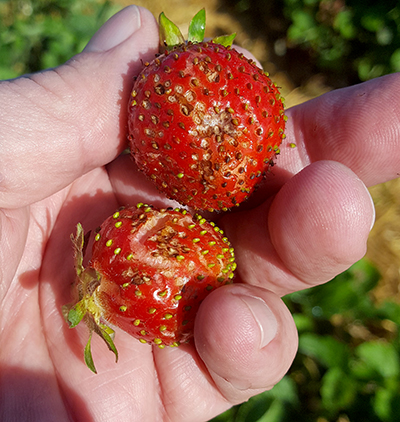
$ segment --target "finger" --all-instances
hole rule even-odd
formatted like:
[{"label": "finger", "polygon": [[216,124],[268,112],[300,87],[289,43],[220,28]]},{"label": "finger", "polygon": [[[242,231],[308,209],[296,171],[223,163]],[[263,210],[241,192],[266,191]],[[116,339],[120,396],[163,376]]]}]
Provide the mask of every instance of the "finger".
[{"label": "finger", "polygon": [[266,290],[241,284],[235,284],[219,288],[204,301],[196,317],[195,332],[195,339],[197,350],[217,387],[229,402],[233,404],[242,402],[254,395],[271,388],[282,378],[289,368],[294,358],[297,348],[297,332],[291,315],[281,300],[274,294]]},{"label": "finger", "polygon": [[[334,160],[343,163],[353,171],[368,187],[400,176],[400,116],[398,112],[400,105],[400,72],[373,80],[347,88],[336,90],[288,110],[288,120],[286,132],[288,143],[281,148],[281,155],[277,160],[277,171],[287,171],[286,179],[310,163],[319,160]],[[288,148],[291,143],[297,144],[297,148]]]},{"label": "finger", "polygon": [[141,60],[152,59],[158,44],[157,25],[152,15],[147,10],[133,6],[124,9],[108,21],[93,38],[84,51],[60,67],[10,81],[3,81],[0,85],[0,124],[2,128],[0,135],[0,207],[16,207],[41,199],[67,185],[81,175],[114,159],[124,147],[126,138],[126,121],[127,105],[133,77],[142,67]]},{"label": "finger", "polygon": [[374,207],[369,193],[362,181],[349,169],[340,163],[329,161],[319,161],[308,166],[288,181],[275,197],[273,201],[255,209],[245,215],[237,214],[226,217],[223,225],[231,241],[235,246],[235,253],[239,273],[246,282],[264,287],[282,295],[328,281],[365,255],[367,238],[374,221]]}]

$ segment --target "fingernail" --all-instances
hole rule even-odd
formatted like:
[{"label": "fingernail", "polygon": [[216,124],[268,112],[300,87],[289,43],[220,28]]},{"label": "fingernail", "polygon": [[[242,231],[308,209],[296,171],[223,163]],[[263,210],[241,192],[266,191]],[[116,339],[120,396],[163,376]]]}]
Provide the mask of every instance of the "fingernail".
[{"label": "fingernail", "polygon": [[141,26],[141,22],[140,11],[138,7],[134,5],[131,5],[123,9],[113,16],[106,22],[103,25],[95,34],[84,49],[87,52],[105,52],[117,46],[134,34]]},{"label": "fingernail", "polygon": [[274,314],[265,302],[261,298],[253,296],[244,295],[240,295],[241,300],[247,305],[254,318],[260,329],[260,348],[267,346],[275,337],[277,333],[278,325],[277,321]]},{"label": "fingernail", "polygon": [[374,202],[372,197],[368,189],[367,189],[369,197],[371,201],[372,211],[372,220],[370,228],[370,232],[371,231],[375,224],[376,216],[376,211]]}]

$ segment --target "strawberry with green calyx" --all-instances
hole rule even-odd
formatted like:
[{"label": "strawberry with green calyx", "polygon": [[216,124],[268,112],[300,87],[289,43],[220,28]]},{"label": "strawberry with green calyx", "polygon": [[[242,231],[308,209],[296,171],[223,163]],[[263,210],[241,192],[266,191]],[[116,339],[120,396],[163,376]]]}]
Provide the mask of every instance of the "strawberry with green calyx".
[{"label": "strawberry with green calyx", "polygon": [[235,35],[219,37],[209,42],[203,42],[205,14],[203,9],[192,19],[187,43],[178,28],[161,13],[160,18],[160,55],[146,65],[134,83],[128,110],[129,141],[132,155],[138,166],[168,197],[196,209],[226,210],[246,200],[272,164],[283,138],[286,119],[281,95],[268,76],[256,64],[231,47]]},{"label": "strawberry with green calyx", "polygon": [[105,220],[95,235],[90,265],[86,269],[82,266],[84,241],[83,228],[78,224],[77,233],[73,238],[77,279],[75,287],[77,294],[76,303],[64,307],[64,316],[72,329],[83,319],[90,331],[89,340],[85,348],[85,362],[92,371],[96,372],[91,353],[91,337],[93,332],[98,333],[118,359],[117,351],[113,342],[113,331],[107,324],[119,327],[143,343],[153,344],[161,348],[168,346],[173,347],[190,340],[193,335],[194,321],[200,303],[214,289],[232,282],[236,266],[233,249],[221,229],[198,215],[193,217],[184,209],[157,209],[144,204],[139,204],[135,207],[123,208]]}]

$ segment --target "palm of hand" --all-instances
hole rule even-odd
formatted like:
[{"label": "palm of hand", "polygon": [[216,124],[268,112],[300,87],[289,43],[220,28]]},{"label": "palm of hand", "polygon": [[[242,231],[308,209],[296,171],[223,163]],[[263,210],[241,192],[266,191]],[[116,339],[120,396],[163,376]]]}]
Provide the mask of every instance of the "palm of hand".
[{"label": "palm of hand", "polygon": [[[216,390],[192,344],[174,350],[153,350],[151,346],[141,344],[119,330],[116,337],[121,362],[115,364],[113,357],[98,339],[93,339],[93,352],[95,360],[100,369],[99,373],[94,379],[82,361],[84,344],[87,339],[87,331],[82,327],[78,330],[69,330],[61,315],[61,306],[70,300],[70,287],[74,277],[70,236],[77,221],[81,221],[85,227],[96,228],[104,218],[117,208],[119,204],[106,170],[99,168],[80,178],[69,187],[27,209],[8,211],[3,214],[3,233],[13,232],[11,249],[15,254],[24,245],[20,241],[29,223],[25,250],[14,278],[11,272],[5,275],[5,279],[10,285],[3,303],[1,341],[2,345],[2,360],[8,363],[8,370],[2,370],[2,384],[9,387],[3,391],[3,400],[18,407],[13,409],[7,406],[7,412],[21,414],[20,405],[24,400],[33,420],[69,420],[69,413],[83,420],[112,420],[116,415],[115,406],[109,403],[120,403],[119,418],[125,414],[126,420],[162,420],[165,412],[172,414],[176,411],[184,421],[193,416],[193,409],[199,408],[199,416],[206,414],[204,407],[208,402],[207,396],[213,397],[215,414],[226,408],[226,402]],[[191,401],[181,400],[190,394]]]}]

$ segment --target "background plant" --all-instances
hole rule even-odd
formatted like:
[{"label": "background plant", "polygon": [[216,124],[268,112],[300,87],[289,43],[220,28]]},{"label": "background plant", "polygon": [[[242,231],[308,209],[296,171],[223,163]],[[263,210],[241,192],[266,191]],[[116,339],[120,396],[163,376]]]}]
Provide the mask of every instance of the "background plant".
[{"label": "background plant", "polygon": [[400,5],[398,1],[350,0],[284,0],[283,12],[289,23],[286,38],[289,45],[296,45],[310,49],[321,69],[327,68],[336,72],[351,71],[356,71],[360,80],[366,80],[400,70]]},{"label": "background plant", "polygon": [[120,8],[109,1],[83,0],[0,0],[0,79],[13,78],[25,73],[29,73],[56,66],[66,61],[84,48],[90,38],[103,22]]},{"label": "background plant", "polygon": [[[308,67],[313,64],[314,70],[330,75],[330,83],[350,84],[377,77],[400,70],[400,3],[396,0],[377,1],[373,0],[258,0],[226,0],[227,7],[233,8],[237,14],[252,20],[256,31],[264,31],[268,41],[275,44],[277,56],[285,56],[287,66],[296,66],[295,60],[302,56]],[[304,55],[299,55],[300,50]]]}]

